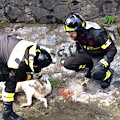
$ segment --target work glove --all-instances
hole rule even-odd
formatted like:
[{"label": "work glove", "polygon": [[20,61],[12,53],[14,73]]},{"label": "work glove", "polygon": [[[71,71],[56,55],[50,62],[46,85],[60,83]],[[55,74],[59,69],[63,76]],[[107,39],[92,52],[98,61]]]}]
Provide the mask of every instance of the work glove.
[{"label": "work glove", "polygon": [[101,80],[104,79],[105,75],[106,75],[106,71],[109,67],[110,66],[110,62],[107,57],[108,56],[104,56],[104,58],[103,58],[98,62],[97,66],[94,67],[91,72],[91,75],[93,79]]},{"label": "work glove", "polygon": [[109,68],[110,64],[110,62],[108,58],[106,57],[108,56],[104,56],[104,58],[103,58],[98,62],[98,66],[102,69],[104,69]]}]

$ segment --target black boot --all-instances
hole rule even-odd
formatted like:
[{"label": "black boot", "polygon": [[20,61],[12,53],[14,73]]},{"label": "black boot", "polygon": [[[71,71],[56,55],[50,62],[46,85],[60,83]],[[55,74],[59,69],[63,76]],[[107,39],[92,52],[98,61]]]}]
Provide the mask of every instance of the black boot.
[{"label": "black boot", "polygon": [[2,117],[4,120],[25,120],[23,118],[19,116],[14,112],[13,111],[12,107],[13,103],[14,102],[3,102],[3,106]]},{"label": "black boot", "polygon": [[111,76],[107,79],[102,81],[101,83],[101,87],[104,89],[109,87],[114,73],[114,70],[110,68],[109,71],[111,72]]}]

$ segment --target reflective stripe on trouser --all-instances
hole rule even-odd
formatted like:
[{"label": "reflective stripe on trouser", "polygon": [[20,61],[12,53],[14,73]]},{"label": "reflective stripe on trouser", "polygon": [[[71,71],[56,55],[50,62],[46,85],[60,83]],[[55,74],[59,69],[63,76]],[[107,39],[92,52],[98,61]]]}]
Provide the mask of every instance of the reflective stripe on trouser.
[{"label": "reflective stripe on trouser", "polygon": [[85,65],[81,65],[80,64],[79,69],[83,69],[87,66]]},{"label": "reflective stripe on trouser", "polygon": [[80,70],[84,69],[85,67],[91,69],[92,69],[93,65],[93,63],[91,57],[87,55],[87,54],[83,52],[78,52],[80,53],[75,53],[74,55],[67,58],[66,59],[64,65],[65,68],[71,70],[75,70],[77,72]]},{"label": "reflective stripe on trouser", "polygon": [[15,93],[10,93],[3,91],[2,96],[4,102],[10,102],[14,101],[14,97]]},{"label": "reflective stripe on trouser", "polygon": [[110,70],[107,70],[105,78],[102,80],[104,81],[108,79],[109,77],[110,79],[111,74]]}]

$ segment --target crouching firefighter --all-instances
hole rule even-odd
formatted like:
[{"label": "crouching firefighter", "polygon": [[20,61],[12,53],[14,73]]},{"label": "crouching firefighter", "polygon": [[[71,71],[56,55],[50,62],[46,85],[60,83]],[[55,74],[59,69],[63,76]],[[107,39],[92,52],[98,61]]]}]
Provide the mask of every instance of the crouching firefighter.
[{"label": "crouching firefighter", "polygon": [[32,79],[32,77],[34,73],[37,74],[39,80],[40,76],[41,78],[42,73],[41,69],[48,66],[52,61],[50,54],[45,50],[40,48],[36,43],[24,40],[20,40],[16,38],[6,34],[0,33],[0,81],[5,81],[5,89],[4,89],[2,94],[3,100],[3,105],[2,118],[5,120],[24,120],[22,117],[17,115],[13,110],[13,104],[15,91],[17,80],[19,80],[23,81],[26,79]]},{"label": "crouching firefighter", "polygon": [[101,86],[103,89],[107,88],[110,84],[113,74],[114,70],[110,68],[110,63],[112,62],[117,51],[113,41],[112,40],[109,34],[105,29],[100,27],[97,23],[86,21],[83,20],[80,15],[76,13],[71,15],[66,19],[64,28],[66,32],[72,40],[74,40],[76,44],[77,52],[65,60],[64,67],[70,70],[74,70],[77,72],[84,69],[85,73],[85,77],[90,78],[92,78],[96,80],[101,80]]}]

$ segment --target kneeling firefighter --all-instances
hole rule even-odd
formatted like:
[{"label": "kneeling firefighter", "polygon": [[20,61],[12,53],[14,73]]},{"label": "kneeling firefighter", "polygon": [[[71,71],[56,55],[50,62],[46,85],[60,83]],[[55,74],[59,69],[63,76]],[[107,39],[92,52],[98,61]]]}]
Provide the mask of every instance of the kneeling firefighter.
[{"label": "kneeling firefighter", "polygon": [[71,15],[66,19],[64,28],[66,32],[72,40],[74,40],[76,44],[77,52],[73,55],[67,58],[65,61],[64,67],[71,70],[79,71],[84,69],[85,71],[85,77],[90,78],[92,78],[96,80],[101,80],[101,86],[103,89],[107,88],[110,84],[113,74],[114,70],[110,68],[110,64],[113,60],[117,52],[115,45],[107,31],[96,23],[87,21],[84,21],[79,14],[76,13]]},{"label": "kneeling firefighter", "polygon": [[5,88],[2,94],[3,100],[3,105],[2,118],[5,120],[24,120],[22,117],[17,115],[13,110],[13,105],[15,90],[17,81],[19,80],[23,81],[25,80],[32,79],[32,77],[34,73],[37,74],[39,80],[40,76],[41,78],[42,73],[41,69],[48,66],[52,61],[50,54],[45,50],[40,48],[36,43],[24,40],[20,40],[16,38],[6,34],[2,33],[0,33],[0,81],[5,81]]}]

